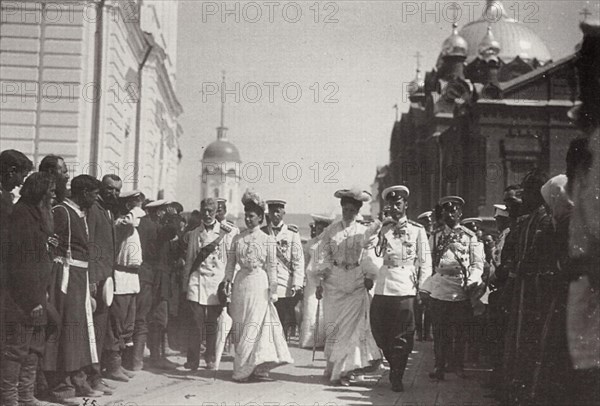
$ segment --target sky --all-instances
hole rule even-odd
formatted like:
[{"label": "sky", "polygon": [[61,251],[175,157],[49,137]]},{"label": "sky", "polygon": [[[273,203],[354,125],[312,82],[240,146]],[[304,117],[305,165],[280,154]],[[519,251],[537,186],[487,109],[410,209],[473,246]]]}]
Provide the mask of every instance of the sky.
[{"label": "sky", "polygon": [[[416,61],[415,54],[419,51],[422,70],[430,70],[436,62],[443,41],[451,34],[452,12],[448,1],[428,1],[424,10],[422,1],[274,1],[243,2],[181,1],[179,9],[176,92],[184,110],[180,119],[184,132],[179,142],[183,155],[178,178],[178,200],[189,210],[199,207],[201,160],[205,148],[216,139],[216,128],[220,123],[221,91],[225,90],[225,124],[228,128],[228,139],[238,147],[243,163],[239,168],[243,179],[243,188],[253,188],[265,199],[285,199],[289,213],[318,213],[331,214],[339,212],[339,201],[332,196],[337,189],[355,187],[369,191],[378,167],[387,164],[390,136],[398,104],[400,113],[408,110],[405,86],[415,77]],[[510,15],[528,26],[545,41],[554,60],[570,54],[581,38],[579,27],[580,11],[586,6],[597,18],[599,1],[503,1]],[[458,20],[459,27],[481,16],[485,2],[456,1],[463,15]],[[225,89],[221,82],[222,71],[226,72]]]}]

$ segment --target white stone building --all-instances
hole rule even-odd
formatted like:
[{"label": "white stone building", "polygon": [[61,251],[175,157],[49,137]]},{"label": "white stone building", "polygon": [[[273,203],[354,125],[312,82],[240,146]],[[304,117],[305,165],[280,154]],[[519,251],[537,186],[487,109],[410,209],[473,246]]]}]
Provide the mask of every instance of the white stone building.
[{"label": "white stone building", "polygon": [[150,198],[174,198],[179,157],[178,140],[182,132],[177,120],[182,110],[174,91],[176,73],[177,1],[85,0],[37,1],[23,0],[0,3],[0,135],[1,149],[15,148],[27,154],[37,165],[46,154],[62,155],[70,166],[72,176],[85,173],[100,177],[108,173],[117,173],[124,181],[123,190],[140,189]]}]

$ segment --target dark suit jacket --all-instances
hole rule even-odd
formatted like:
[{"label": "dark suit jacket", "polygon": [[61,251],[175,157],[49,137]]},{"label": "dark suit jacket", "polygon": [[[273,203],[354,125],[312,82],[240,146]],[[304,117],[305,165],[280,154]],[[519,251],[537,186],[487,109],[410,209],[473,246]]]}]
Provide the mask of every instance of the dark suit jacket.
[{"label": "dark suit jacket", "polygon": [[89,209],[87,219],[89,231],[89,248],[90,252],[89,273],[90,283],[100,282],[112,276],[114,268],[116,255],[116,241],[113,217],[109,210],[102,206],[101,202],[97,202]]}]

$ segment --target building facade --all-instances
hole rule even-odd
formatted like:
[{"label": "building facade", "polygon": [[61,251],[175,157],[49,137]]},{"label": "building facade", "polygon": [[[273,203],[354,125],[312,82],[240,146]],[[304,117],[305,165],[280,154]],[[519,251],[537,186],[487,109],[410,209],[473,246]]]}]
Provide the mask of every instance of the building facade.
[{"label": "building facade", "polygon": [[183,112],[174,91],[176,72],[177,2],[114,0],[66,1],[59,2],[41,1],[1,2],[0,63],[1,102],[0,125],[1,149],[15,148],[27,154],[37,166],[46,154],[62,155],[70,167],[72,176],[84,173],[100,177],[108,173],[118,174],[124,181],[123,190],[140,189],[150,198],[174,198],[178,164],[180,157],[178,140],[182,133],[177,117]]},{"label": "building facade", "polygon": [[466,201],[465,216],[492,216],[493,204],[502,202],[503,190],[509,185],[518,183],[529,170],[538,167],[550,175],[564,173],[566,152],[571,141],[579,135],[567,112],[577,104],[576,76],[574,66],[577,53],[553,62],[545,43],[528,28],[509,17],[499,1],[488,2],[488,7],[495,7],[494,16],[501,12],[503,17],[492,22],[485,18],[469,23],[459,31],[455,24],[450,35],[443,44],[436,66],[423,77],[419,71],[408,87],[410,107],[395,123],[390,140],[390,163],[379,171],[376,181],[380,191],[391,184],[406,184],[412,192],[408,215],[414,216],[433,207],[442,195],[461,195]]}]

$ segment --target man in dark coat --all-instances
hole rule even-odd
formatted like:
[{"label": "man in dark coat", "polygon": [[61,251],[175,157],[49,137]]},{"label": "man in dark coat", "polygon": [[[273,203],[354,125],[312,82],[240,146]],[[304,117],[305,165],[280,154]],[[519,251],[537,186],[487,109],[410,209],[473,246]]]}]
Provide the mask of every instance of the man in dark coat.
[{"label": "man in dark coat", "polygon": [[55,285],[51,290],[50,299],[61,314],[60,327],[53,332],[46,344],[46,354],[43,365],[50,386],[54,395],[60,399],[76,396],[97,397],[102,396],[103,392],[92,389],[87,381],[86,370],[99,361],[96,347],[92,313],[92,299],[89,287],[89,230],[87,222],[87,212],[97,199],[101,184],[98,180],[88,175],[81,175],[74,178],[71,183],[71,197],[53,208],[55,228],[59,243],[54,261]]},{"label": "man in dark coat", "polygon": [[108,362],[107,356],[104,352],[109,326],[109,303],[105,302],[103,293],[104,289],[113,289],[112,279],[115,261],[115,249],[116,245],[114,223],[115,213],[122,184],[121,180],[117,175],[109,174],[103,177],[99,198],[88,211],[89,243],[90,250],[89,275],[92,288],[92,295],[96,301],[96,309],[93,315],[96,337],[96,347],[101,363],[96,365],[89,373],[88,381],[93,389],[101,391],[107,394],[112,394],[112,389],[101,377],[101,366]]},{"label": "man in dark coat", "polygon": [[7,252],[7,262],[8,284],[11,294],[5,303],[8,323],[11,327],[2,345],[2,404],[7,406],[26,405],[38,405],[43,404],[33,396],[39,357],[43,356],[45,343],[45,329],[49,315],[55,321],[58,317],[55,310],[48,305],[47,294],[51,280],[52,262],[48,243],[55,240],[52,236],[51,200],[55,197],[54,178],[47,174],[35,173],[27,179],[21,191],[21,197],[7,223],[3,226],[9,229]]},{"label": "man in dark coat", "polygon": [[[4,150],[0,155],[0,224],[3,224],[0,228],[0,269],[0,337],[5,337],[8,333],[6,330],[10,321],[4,318],[11,313],[7,310],[7,301],[9,301],[9,291],[7,287],[7,273],[5,261],[7,256],[5,252],[5,248],[8,242],[9,228],[6,226],[8,222],[13,209],[13,201],[14,197],[12,193],[13,189],[21,185],[26,176],[33,169],[33,163],[21,152],[14,150]],[[0,380],[3,373],[4,368],[9,366],[2,362],[0,373]]]}]

